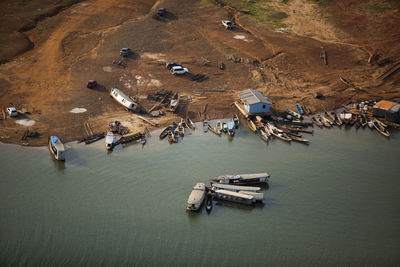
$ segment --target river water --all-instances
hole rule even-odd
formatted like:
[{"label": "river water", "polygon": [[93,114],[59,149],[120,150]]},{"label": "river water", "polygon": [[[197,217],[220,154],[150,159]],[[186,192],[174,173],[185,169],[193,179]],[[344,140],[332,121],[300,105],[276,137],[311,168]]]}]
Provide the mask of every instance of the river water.
[{"label": "river water", "polygon": [[[289,144],[273,139],[268,145],[243,126],[231,142],[224,136],[218,137],[211,133],[203,133],[199,124],[198,130],[177,144],[169,145],[167,141],[159,141],[157,130],[145,146],[134,144],[116,147],[112,153],[106,153],[103,140],[91,145],[68,143],[65,165],[52,160],[46,147],[32,148],[4,144],[0,144],[0,266],[269,266],[400,266],[400,166],[400,131],[393,132],[390,140],[369,129],[314,129],[314,135],[306,136],[312,141],[309,146],[296,143]],[[269,189],[264,189],[265,204],[252,207],[226,203],[215,205],[210,215],[205,212],[191,213],[185,211],[185,204],[195,182],[208,182],[210,178],[225,174],[267,172],[271,175]]]}]

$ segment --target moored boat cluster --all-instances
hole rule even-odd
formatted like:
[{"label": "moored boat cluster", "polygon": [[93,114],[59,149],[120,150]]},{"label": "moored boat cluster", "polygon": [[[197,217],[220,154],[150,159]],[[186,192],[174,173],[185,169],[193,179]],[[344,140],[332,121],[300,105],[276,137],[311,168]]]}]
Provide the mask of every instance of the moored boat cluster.
[{"label": "moored boat cluster", "polygon": [[210,186],[208,187],[203,183],[197,183],[190,194],[187,202],[186,209],[190,211],[199,211],[202,207],[204,202],[206,202],[206,209],[209,214],[213,206],[213,201],[225,201],[238,203],[248,205],[255,205],[256,203],[263,202],[264,197],[264,193],[260,192],[263,189],[254,185],[268,186],[268,182],[270,177],[268,173],[257,173],[253,174],[223,175],[215,179],[211,179]]}]

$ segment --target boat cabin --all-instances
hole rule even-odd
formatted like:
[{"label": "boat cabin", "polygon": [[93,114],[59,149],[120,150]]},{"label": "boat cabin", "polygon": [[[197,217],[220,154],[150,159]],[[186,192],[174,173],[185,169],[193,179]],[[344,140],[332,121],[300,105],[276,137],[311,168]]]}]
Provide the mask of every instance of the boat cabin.
[{"label": "boat cabin", "polygon": [[251,205],[255,204],[256,200],[253,196],[240,193],[238,193],[226,190],[216,190],[215,193],[215,198],[216,198],[220,200],[234,202],[244,204]]}]

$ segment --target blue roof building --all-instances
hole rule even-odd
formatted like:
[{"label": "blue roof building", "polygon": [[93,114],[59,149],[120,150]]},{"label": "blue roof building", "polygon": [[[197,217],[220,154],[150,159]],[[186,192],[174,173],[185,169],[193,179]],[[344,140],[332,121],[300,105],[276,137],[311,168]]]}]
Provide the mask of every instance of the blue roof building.
[{"label": "blue roof building", "polygon": [[246,110],[249,114],[266,114],[270,112],[270,105],[272,104],[269,99],[260,92],[256,90],[247,89],[239,93],[239,97],[243,103]]}]

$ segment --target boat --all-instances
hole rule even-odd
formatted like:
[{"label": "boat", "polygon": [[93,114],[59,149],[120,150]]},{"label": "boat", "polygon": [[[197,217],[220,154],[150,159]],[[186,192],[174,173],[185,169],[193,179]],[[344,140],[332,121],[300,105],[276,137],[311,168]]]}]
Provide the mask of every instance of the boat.
[{"label": "boat", "polygon": [[207,192],[206,199],[206,209],[207,213],[210,213],[213,207],[213,194],[210,190]]},{"label": "boat", "polygon": [[256,126],[252,120],[248,118],[247,120],[249,128],[254,132],[258,131],[257,130]]},{"label": "boat", "polygon": [[343,123],[339,115],[338,117],[337,114],[333,112],[330,113],[334,116],[334,123],[335,121],[336,125],[341,126]]},{"label": "boat", "polygon": [[304,112],[301,106],[297,103],[296,104],[296,108],[299,114],[302,115],[304,114]]},{"label": "boat", "polygon": [[50,153],[52,154],[55,159],[61,161],[65,161],[65,148],[63,144],[60,139],[56,136],[50,136],[48,139],[48,144]]},{"label": "boat", "polygon": [[168,142],[171,144],[175,142],[175,139],[174,134],[172,130],[171,129],[168,133]]},{"label": "boat", "polygon": [[227,133],[228,130],[227,123],[223,122],[222,124],[222,128],[223,132]]},{"label": "boat", "polygon": [[233,137],[235,134],[235,125],[233,121],[229,122],[227,124],[228,131],[227,132],[229,136]]},{"label": "boat", "polygon": [[[334,120],[331,119],[330,116],[325,115],[321,115],[322,119],[326,121],[327,122],[332,126],[334,125]],[[328,114],[329,115],[326,111],[325,114]]]},{"label": "boat", "polygon": [[386,137],[389,137],[390,135],[390,134],[382,124],[376,119],[374,119],[373,124],[374,128],[380,133]]},{"label": "boat", "polygon": [[199,210],[204,200],[206,192],[206,187],[204,183],[197,183],[193,188],[193,189],[190,195],[189,196],[186,207],[186,209],[191,211],[195,211]]},{"label": "boat", "polygon": [[226,190],[236,192],[242,191],[255,192],[260,191],[261,189],[260,187],[250,186],[241,186],[237,185],[225,184],[215,183],[211,182],[212,191],[213,190],[221,190],[219,189]]},{"label": "boat", "polygon": [[367,121],[365,115],[366,114],[361,114],[360,117],[360,123],[363,128],[367,125]]},{"label": "boat", "polygon": [[115,135],[111,132],[107,132],[105,141],[105,145],[107,150],[111,150],[113,147],[119,143],[120,136],[116,135]]},{"label": "boat", "polygon": [[187,126],[193,130],[195,130],[195,125],[192,120],[188,117],[187,120]]},{"label": "boat", "polygon": [[134,111],[136,110],[138,105],[134,102],[120,90],[116,88],[112,88],[110,94],[115,100],[129,110]]},{"label": "boat", "polygon": [[119,143],[126,143],[130,142],[135,141],[144,137],[145,137],[145,135],[138,131],[133,131],[129,133],[121,136],[119,140]]},{"label": "boat", "polygon": [[239,203],[249,205],[253,205],[257,202],[256,201],[255,197],[246,194],[238,193],[226,190],[216,190],[215,193],[215,198],[223,201],[227,201]]},{"label": "boat", "polygon": [[371,129],[374,127],[374,124],[370,117],[366,116],[366,119],[368,127]]},{"label": "boat", "polygon": [[285,133],[281,130],[274,126],[268,123],[268,126],[272,135],[284,141],[289,142],[291,141],[291,138]]},{"label": "boat", "polygon": [[272,135],[270,130],[268,126],[269,125],[264,125],[263,129],[265,133],[268,137],[268,138]]},{"label": "boat", "polygon": [[168,136],[168,132],[172,129],[172,126],[168,126],[161,132],[160,136],[160,140],[162,140],[166,137]]},{"label": "boat", "polygon": [[327,120],[326,118],[320,115],[317,115],[318,120],[326,127],[329,128],[331,127],[331,125]]},{"label": "boat", "polygon": [[223,131],[221,130],[223,130],[221,121],[218,121],[216,125],[216,129],[221,132]]},{"label": "boat", "polygon": [[302,143],[309,144],[310,140],[300,137],[296,136],[290,136],[290,138],[294,141],[300,142]]},{"label": "boat", "polygon": [[207,120],[204,120],[203,123],[203,131],[206,132],[208,131],[208,125],[209,125]]},{"label": "boat", "polygon": [[175,99],[172,99],[170,102],[170,111],[175,112],[179,104],[179,98]]},{"label": "boat", "polygon": [[237,114],[234,114],[233,116],[233,120],[235,124],[235,127],[238,128],[240,123],[240,122],[239,118]]},{"label": "boat", "polygon": [[295,112],[287,108],[286,107],[286,112],[293,117],[294,117],[300,120],[302,119],[302,116],[298,113]]},{"label": "boat", "polygon": [[212,132],[219,136],[221,135],[221,131],[218,130],[214,127],[209,124],[208,125],[208,129]]},{"label": "boat", "polygon": [[220,176],[216,179],[213,180],[221,184],[226,184],[243,185],[262,184],[266,184],[268,181],[270,177],[268,173],[257,173],[253,174],[248,174],[230,175],[226,175]]},{"label": "boat", "polygon": [[312,122],[317,126],[321,128],[323,127],[323,124],[318,119],[313,116],[311,119]]},{"label": "boat", "polygon": [[351,113],[341,113],[341,115],[343,114],[343,116],[341,118],[346,125],[348,125],[350,122],[352,118],[352,114]]},{"label": "boat", "polygon": [[179,136],[184,137],[185,129],[184,131],[184,126],[182,122],[182,120],[179,124],[177,129],[178,129]]}]

